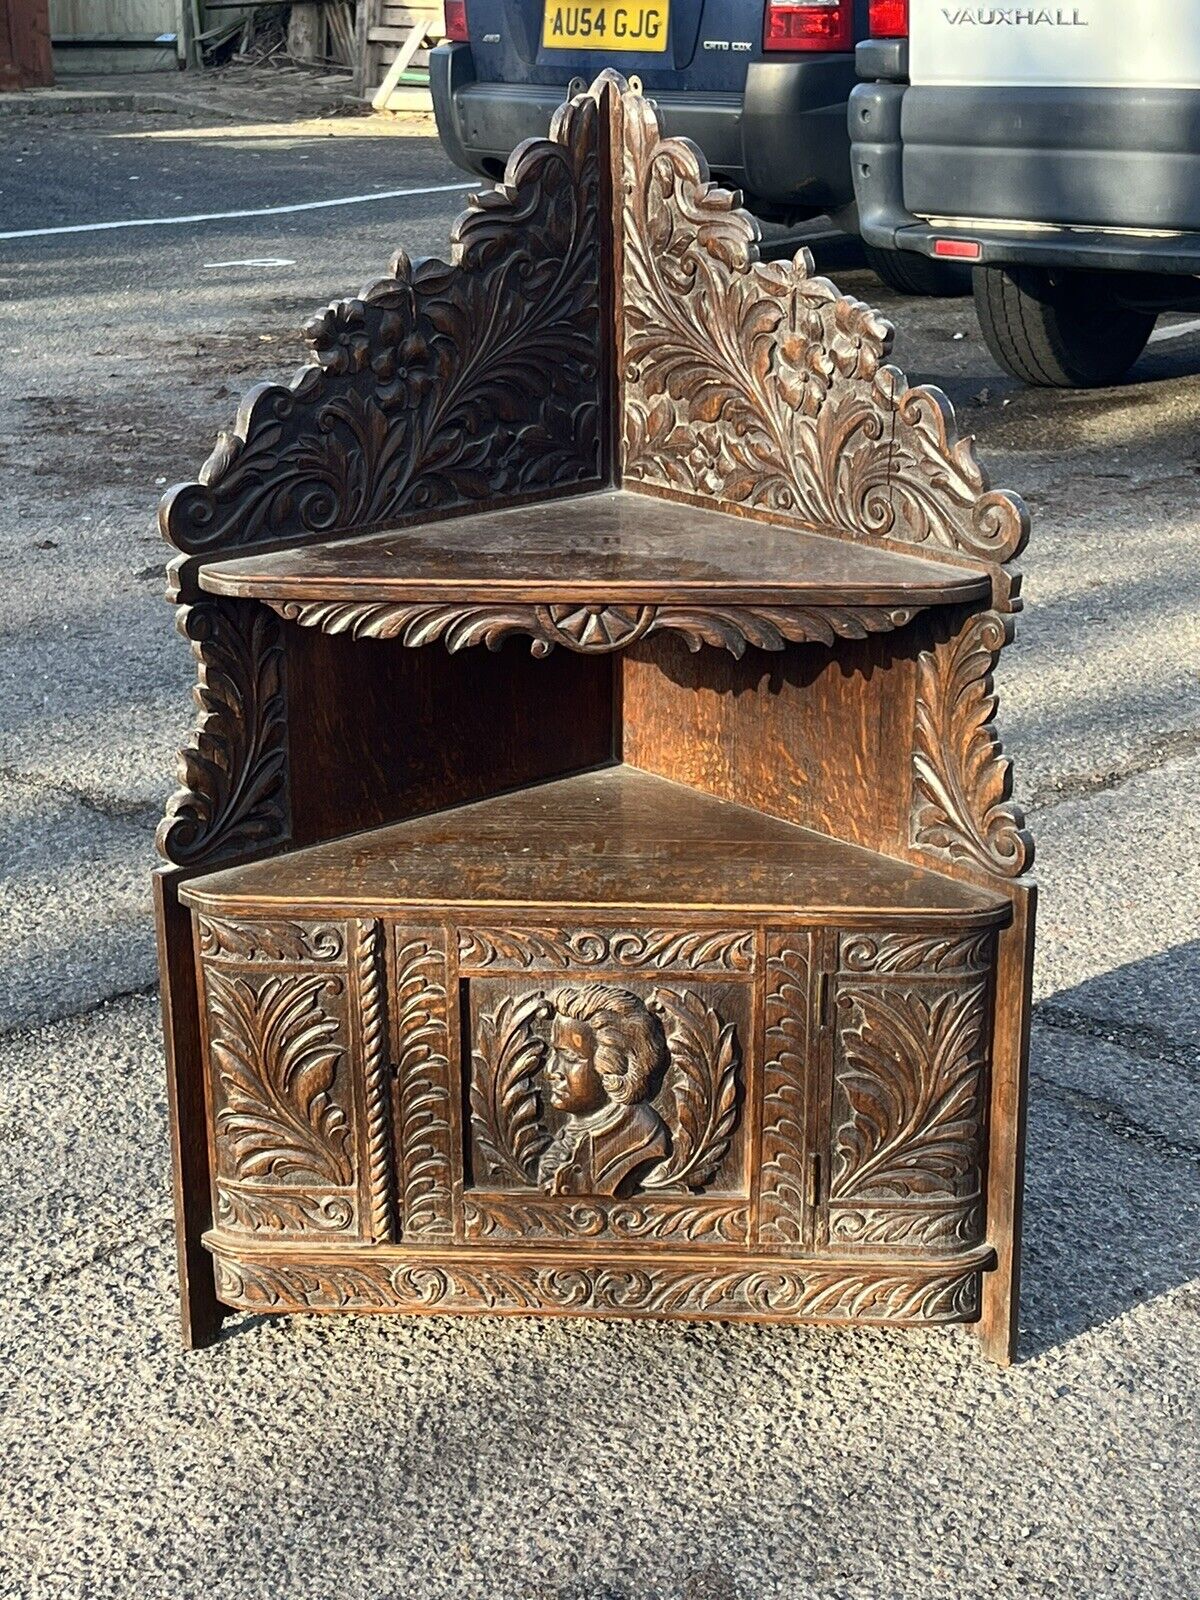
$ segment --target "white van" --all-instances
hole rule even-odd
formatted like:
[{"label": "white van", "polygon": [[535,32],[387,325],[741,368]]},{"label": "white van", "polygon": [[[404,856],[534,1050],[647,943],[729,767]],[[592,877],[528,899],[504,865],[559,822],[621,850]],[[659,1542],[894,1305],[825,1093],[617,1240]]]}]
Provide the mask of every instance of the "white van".
[{"label": "white van", "polygon": [[859,83],[849,104],[853,172],[863,241],[875,250],[895,251],[918,271],[931,260],[970,262],[980,325],[994,357],[1012,374],[1033,385],[1084,387],[1116,383],[1137,360],[1162,310],[1200,308],[1200,5],[1171,0],[1076,0],[1066,5],[970,5],[939,0],[870,0],[871,38],[858,46]]}]

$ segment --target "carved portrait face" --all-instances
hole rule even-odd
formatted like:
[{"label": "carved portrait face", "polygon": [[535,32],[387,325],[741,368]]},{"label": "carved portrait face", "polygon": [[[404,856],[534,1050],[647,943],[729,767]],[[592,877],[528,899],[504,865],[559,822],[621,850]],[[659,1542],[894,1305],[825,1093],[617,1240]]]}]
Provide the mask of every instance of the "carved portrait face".
[{"label": "carved portrait face", "polygon": [[591,1029],[584,1024],[556,1013],[553,1019],[549,1050],[545,1067],[550,1102],[555,1110],[577,1116],[586,1115],[599,1109],[607,1102],[608,1096],[595,1065],[595,1039]]}]

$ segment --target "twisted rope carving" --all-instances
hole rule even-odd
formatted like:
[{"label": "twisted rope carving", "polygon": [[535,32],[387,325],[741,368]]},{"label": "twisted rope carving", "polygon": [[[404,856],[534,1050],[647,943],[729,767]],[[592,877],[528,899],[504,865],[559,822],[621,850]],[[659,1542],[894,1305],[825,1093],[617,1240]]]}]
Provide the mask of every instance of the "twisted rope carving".
[{"label": "twisted rope carving", "polygon": [[356,923],[354,955],[366,1104],[367,1184],[366,1227],[373,1242],[389,1241],[393,1236],[394,1184],[390,1121],[390,1078],[386,1047],[384,998],[381,961],[382,940],[380,923],[366,920]]}]

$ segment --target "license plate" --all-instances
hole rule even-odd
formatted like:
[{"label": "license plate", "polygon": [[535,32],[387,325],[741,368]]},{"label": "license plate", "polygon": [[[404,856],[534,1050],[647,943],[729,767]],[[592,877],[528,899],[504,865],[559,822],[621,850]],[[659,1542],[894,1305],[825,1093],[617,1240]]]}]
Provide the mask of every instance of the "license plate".
[{"label": "license plate", "polygon": [[594,51],[660,53],[666,50],[669,0],[590,0],[589,4],[575,0],[545,0],[542,47]]}]

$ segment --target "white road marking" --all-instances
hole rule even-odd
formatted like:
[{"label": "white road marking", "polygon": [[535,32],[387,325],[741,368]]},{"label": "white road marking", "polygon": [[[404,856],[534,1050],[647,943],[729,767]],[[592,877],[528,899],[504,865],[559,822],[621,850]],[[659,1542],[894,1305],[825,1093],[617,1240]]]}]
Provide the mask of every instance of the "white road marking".
[{"label": "white road marking", "polygon": [[367,203],[397,198],[456,192],[480,187],[476,183],[465,182],[425,187],[382,191],[333,199],[254,209],[167,217],[125,220],[0,232],[0,240],[6,240],[76,234],[144,227],[169,226],[287,214]]},{"label": "white road marking", "polygon": [[1184,337],[1200,331],[1200,319],[1194,319],[1186,322],[1170,325],[1156,329],[1150,336],[1150,343],[1163,342]]},{"label": "white road marking", "polygon": [[245,259],[203,263],[205,269],[237,267],[276,268],[286,267],[297,264],[294,259],[283,258],[249,258]]}]

